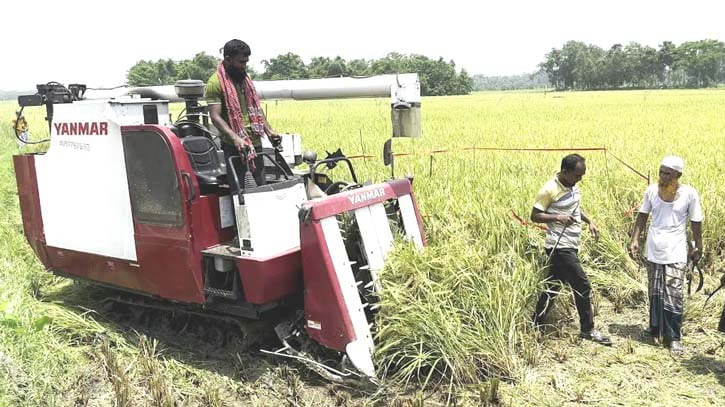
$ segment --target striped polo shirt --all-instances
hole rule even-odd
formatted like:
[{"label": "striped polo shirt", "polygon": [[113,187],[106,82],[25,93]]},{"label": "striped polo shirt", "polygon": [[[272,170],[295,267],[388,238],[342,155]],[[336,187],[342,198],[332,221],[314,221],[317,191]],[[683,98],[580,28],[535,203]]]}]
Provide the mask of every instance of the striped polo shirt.
[{"label": "striped polo shirt", "polygon": [[[578,249],[580,240],[581,230],[581,211],[579,204],[581,197],[579,190],[576,185],[571,188],[565,187],[558,179],[558,172],[554,178],[546,182],[538,193],[533,207],[548,214],[557,215],[573,215],[577,221],[564,229],[564,224],[558,221],[547,223],[547,232],[545,244],[545,248],[550,249],[556,245],[556,249],[567,248]],[[561,235],[558,245],[556,243]]]}]

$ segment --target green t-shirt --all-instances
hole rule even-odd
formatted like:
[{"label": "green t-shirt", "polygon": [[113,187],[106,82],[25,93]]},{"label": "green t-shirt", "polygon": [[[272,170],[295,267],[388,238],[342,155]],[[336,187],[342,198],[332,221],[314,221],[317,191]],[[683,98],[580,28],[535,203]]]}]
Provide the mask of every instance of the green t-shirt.
[{"label": "green t-shirt", "polygon": [[[222,88],[218,76],[217,72],[214,72],[207,82],[205,99],[208,105],[217,104],[221,104],[222,108],[221,117],[229,124],[227,107]],[[260,137],[252,132],[251,128],[249,115],[245,95],[242,86],[232,81],[236,89],[240,105],[242,110],[243,120],[246,132],[251,135],[255,149],[261,150],[261,141]],[[233,141],[224,133],[220,131],[220,137],[222,141],[233,145]]]}]

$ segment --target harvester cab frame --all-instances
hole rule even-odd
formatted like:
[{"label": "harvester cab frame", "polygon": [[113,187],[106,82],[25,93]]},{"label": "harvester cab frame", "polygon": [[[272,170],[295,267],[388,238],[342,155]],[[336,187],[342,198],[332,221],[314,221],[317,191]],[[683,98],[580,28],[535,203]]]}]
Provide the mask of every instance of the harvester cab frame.
[{"label": "harvester cab frame", "polygon": [[[300,135],[285,133],[275,147],[264,139],[262,156],[268,172],[260,186],[249,173],[237,174],[234,156],[226,163],[205,106],[198,103],[205,89],[201,81],[178,81],[172,95],[168,87],[149,87],[98,92],[78,83],[67,87],[55,82],[38,86],[38,94],[18,97],[20,108],[46,105],[50,130],[50,145],[46,153],[20,154],[13,156],[25,236],[43,265],[54,274],[113,288],[122,302],[183,312],[199,313],[224,320],[260,319],[272,322],[283,347],[266,352],[299,360],[322,375],[334,380],[350,376],[376,377],[373,361],[375,324],[380,286],[378,278],[398,234],[422,249],[426,237],[410,179],[393,179],[378,183],[360,183],[350,160],[338,149],[319,161],[315,152],[302,153]],[[394,135],[420,135],[420,87],[415,73],[359,79],[344,78],[301,81],[258,82],[258,93],[264,98],[312,99],[390,95]],[[335,367],[315,360],[314,350],[323,348],[336,355],[339,362]],[[170,121],[169,101],[184,101],[186,111],[174,122]],[[341,164],[349,170],[350,180],[333,180],[328,171]],[[293,168],[304,163],[306,171]]]}]

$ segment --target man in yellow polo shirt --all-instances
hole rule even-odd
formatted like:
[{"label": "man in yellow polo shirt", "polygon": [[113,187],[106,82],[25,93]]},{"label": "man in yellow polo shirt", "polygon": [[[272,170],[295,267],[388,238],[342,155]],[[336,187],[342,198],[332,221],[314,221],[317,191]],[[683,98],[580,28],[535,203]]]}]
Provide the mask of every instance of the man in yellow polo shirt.
[{"label": "man in yellow polo shirt", "polygon": [[547,227],[545,250],[548,260],[549,277],[546,282],[546,289],[539,297],[533,319],[536,326],[540,326],[544,318],[551,307],[556,296],[557,282],[569,284],[574,292],[576,306],[580,319],[580,337],[606,345],[611,345],[611,340],[594,328],[593,312],[590,297],[591,287],[587,276],[584,272],[578,258],[578,252],[581,230],[581,221],[587,223],[595,239],[599,236],[598,228],[580,208],[581,197],[580,192],[576,185],[586,173],[585,159],[577,154],[570,154],[562,159],[560,171],[539,190],[530,217],[533,222],[545,223]]}]

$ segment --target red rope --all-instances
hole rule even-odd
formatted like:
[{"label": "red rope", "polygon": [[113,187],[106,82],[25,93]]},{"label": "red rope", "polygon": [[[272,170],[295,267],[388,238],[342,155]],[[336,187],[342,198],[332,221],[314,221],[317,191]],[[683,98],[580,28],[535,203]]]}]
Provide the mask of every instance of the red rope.
[{"label": "red rope", "polygon": [[646,176],[640,172],[635,169],[631,166],[610,152],[607,152],[618,161],[647,181],[648,185],[650,181],[650,180],[648,176]]},{"label": "red rope", "polygon": [[470,147],[464,150],[468,150],[497,151],[529,151],[527,152],[542,151],[550,152],[557,151],[607,151],[606,147],[594,147],[572,148],[506,148],[484,147]]},{"label": "red rope", "polygon": [[640,205],[638,204],[629,210],[625,212],[625,216],[627,216],[628,217],[633,215],[635,211],[639,209]]},{"label": "red rope", "polygon": [[517,215],[513,209],[511,209],[511,213],[512,215],[522,226],[535,227],[545,231],[547,230],[547,228],[539,224],[535,223],[531,223],[527,222],[519,216]]},{"label": "red rope", "polygon": [[[418,155],[428,156],[436,154],[452,152],[469,151],[474,151],[478,150],[485,151],[512,151],[535,152],[539,151],[543,152],[566,151],[607,151],[606,147],[585,147],[579,148],[575,147],[565,148],[508,148],[486,147],[467,147],[459,149],[438,149],[423,153],[400,152],[391,154],[396,157]],[[362,158],[366,159],[369,158],[373,158],[373,156],[361,154],[346,157],[351,159]]]},{"label": "red rope", "polygon": [[[426,153],[422,153],[400,152],[391,154],[395,157],[419,155],[424,156],[430,156],[442,153],[468,151],[502,151],[535,152],[577,151],[603,151],[609,154],[627,168],[644,179],[649,183],[650,181],[649,177],[640,172],[613,154],[605,147],[579,147],[557,148],[510,148],[488,147],[477,147],[466,147],[458,149],[440,149],[432,150]],[[362,158],[366,159],[373,158],[373,156],[365,155],[354,155],[354,156],[347,157],[351,159]]]}]

